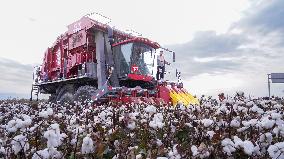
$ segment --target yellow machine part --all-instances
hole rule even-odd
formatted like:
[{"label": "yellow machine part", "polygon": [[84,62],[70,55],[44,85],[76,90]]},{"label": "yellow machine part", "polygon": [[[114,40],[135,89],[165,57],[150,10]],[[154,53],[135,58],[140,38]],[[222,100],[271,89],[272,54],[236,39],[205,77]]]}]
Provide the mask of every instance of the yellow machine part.
[{"label": "yellow machine part", "polygon": [[197,98],[196,98],[190,94],[191,93],[181,91],[177,92],[172,89],[170,91],[170,95],[172,102],[173,105],[175,106],[179,103],[181,102],[184,106],[187,106],[191,104],[198,104],[198,105],[200,104]]}]

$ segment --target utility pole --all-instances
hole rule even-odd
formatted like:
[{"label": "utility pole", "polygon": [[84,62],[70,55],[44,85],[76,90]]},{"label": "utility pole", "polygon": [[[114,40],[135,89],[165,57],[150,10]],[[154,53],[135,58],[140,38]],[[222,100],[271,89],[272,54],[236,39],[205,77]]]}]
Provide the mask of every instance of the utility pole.
[{"label": "utility pole", "polygon": [[270,74],[266,74],[268,75],[268,89],[269,99],[270,97]]}]

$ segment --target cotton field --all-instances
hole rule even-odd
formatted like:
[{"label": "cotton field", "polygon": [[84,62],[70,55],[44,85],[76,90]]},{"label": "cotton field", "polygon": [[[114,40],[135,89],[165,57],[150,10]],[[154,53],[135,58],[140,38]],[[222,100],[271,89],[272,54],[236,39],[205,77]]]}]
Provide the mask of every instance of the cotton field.
[{"label": "cotton field", "polygon": [[284,100],[279,98],[263,99],[265,98],[252,99],[242,96],[228,97],[225,101],[204,96],[200,99],[201,105],[180,106],[174,107],[149,105],[145,103],[126,105],[111,105],[95,106],[89,103],[84,105],[77,103],[71,105],[67,104],[63,105],[45,102],[30,102],[23,100],[8,100],[0,101],[0,158],[28,158],[37,159],[60,158],[103,158],[118,159],[122,158],[135,159],[155,158],[162,159],[197,158],[284,158],[284,119],[283,114],[284,108],[283,104]]}]

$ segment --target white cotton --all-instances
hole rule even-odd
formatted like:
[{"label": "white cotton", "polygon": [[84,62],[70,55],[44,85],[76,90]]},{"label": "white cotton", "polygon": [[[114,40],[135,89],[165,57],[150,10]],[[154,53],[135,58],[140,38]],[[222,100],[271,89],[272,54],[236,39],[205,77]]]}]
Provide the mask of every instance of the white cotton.
[{"label": "white cotton", "polygon": [[192,127],[194,126],[190,123],[185,123],[185,125],[191,128]]},{"label": "white cotton", "polygon": [[262,118],[260,122],[261,126],[266,129],[270,129],[274,126],[275,122],[275,120],[271,120],[267,118],[269,117],[264,117],[266,118]]},{"label": "white cotton", "polygon": [[284,142],[279,142],[273,145],[270,145],[268,149],[267,150],[269,154],[269,156],[273,159],[280,159],[284,158],[284,152],[283,154],[284,150]]},{"label": "white cotton", "polygon": [[136,125],[134,121],[129,121],[131,122],[128,122],[127,128],[131,129],[129,130],[134,130],[136,126]]},{"label": "white cotton", "polygon": [[70,141],[71,145],[75,145],[77,141],[76,137],[75,139],[71,139],[71,143]]},{"label": "white cotton", "polygon": [[158,113],[154,115],[153,119],[149,122],[149,126],[155,129],[160,128],[162,128],[165,124],[163,122],[163,117],[162,113]]},{"label": "white cotton", "polygon": [[269,132],[267,133],[265,133],[266,141],[268,141],[270,144],[272,142],[273,138],[272,134]]},{"label": "white cotton", "polygon": [[94,152],[94,145],[93,141],[90,137],[90,135],[86,135],[88,136],[84,137],[81,150],[82,154],[88,154]]},{"label": "white cotton", "polygon": [[212,139],[215,133],[214,131],[207,131],[206,135],[209,136],[210,139]]},{"label": "white cotton", "polygon": [[248,140],[246,140],[243,142],[243,146],[244,152],[248,155],[252,155],[252,154],[254,151],[254,146],[252,142]]},{"label": "white cotton", "polygon": [[138,154],[138,156],[137,154],[135,158],[138,159],[142,159],[142,155],[140,154]]},{"label": "white cotton", "polygon": [[275,104],[273,107],[276,109],[280,109],[284,106],[280,104],[279,104]]},{"label": "white cotton", "polygon": [[57,147],[61,145],[62,143],[63,138],[67,137],[66,136],[66,134],[60,134],[59,125],[55,123],[56,124],[51,124],[49,128],[44,134],[44,136],[47,140],[47,146],[48,148],[53,147]]},{"label": "white cotton", "polygon": [[62,113],[58,113],[57,116],[58,118],[62,118],[63,114]]},{"label": "white cotton", "polygon": [[156,144],[159,146],[163,145],[162,141],[158,139],[157,138]]},{"label": "white cotton", "polygon": [[21,133],[20,135],[15,136],[11,142],[13,152],[16,154],[18,154],[22,149],[25,153],[29,148],[29,144],[27,139],[25,135],[24,137]]},{"label": "white cotton", "polygon": [[242,132],[248,129],[250,127],[242,127],[238,129],[237,128],[237,132]]},{"label": "white cotton", "polygon": [[32,159],[49,159],[50,157],[47,147],[46,149],[37,151],[37,153],[34,153],[32,157]]},{"label": "white cotton", "polygon": [[209,119],[204,119],[200,121],[202,122],[202,124],[206,127],[212,126],[211,125],[215,122],[213,120]]},{"label": "white cotton", "polygon": [[157,111],[155,106],[151,105],[149,107],[148,105],[145,109],[144,107],[145,112],[150,113],[156,113],[156,111]]},{"label": "white cotton", "polygon": [[242,106],[238,106],[237,108],[239,112],[245,113],[249,110],[247,108]]},{"label": "white cotton", "polygon": [[6,130],[9,132],[16,132],[17,130],[16,123],[17,125],[16,120],[11,120],[7,123]]},{"label": "white cotton", "polygon": [[234,136],[233,139],[234,139],[235,147],[237,148],[241,148],[243,146],[243,142],[238,136]]},{"label": "white cotton", "polygon": [[176,148],[177,147],[177,143],[176,145],[174,145],[172,150],[171,151],[170,150],[168,154],[169,158],[170,159],[181,159],[181,157]]},{"label": "white cotton", "polygon": [[2,153],[2,155],[5,155],[6,154],[5,149],[5,148],[0,146],[0,157]]},{"label": "white cotton", "polygon": [[223,152],[230,156],[231,155],[233,154],[231,153],[236,151],[234,143],[230,140],[232,139],[226,138],[224,140],[223,139],[221,143],[223,147]]},{"label": "white cotton", "polygon": [[242,121],[242,123],[245,127],[249,127],[254,126],[257,124],[258,120],[259,119],[252,119],[248,121]]},{"label": "white cotton", "polygon": [[281,119],[283,115],[279,113],[271,113],[271,115],[272,119],[276,120],[277,119]]},{"label": "white cotton", "polygon": [[48,112],[43,110],[44,111],[39,112],[39,117],[48,118],[49,114],[48,116]]},{"label": "white cotton", "polygon": [[234,119],[230,122],[230,126],[233,127],[240,127],[240,121],[238,119]]},{"label": "white cotton", "polygon": [[192,155],[195,156],[199,154],[198,149],[195,145],[192,145],[191,148]]},{"label": "white cotton", "polygon": [[253,101],[250,101],[246,103],[246,106],[251,107],[255,104],[254,103]]},{"label": "white cotton", "polygon": [[37,151],[37,153],[34,153],[32,157],[32,159],[47,159],[51,158],[58,159],[62,158],[62,153],[55,148],[53,147],[49,147],[51,148],[47,148],[42,150]]},{"label": "white cotton", "polygon": [[16,123],[15,127],[18,129],[21,129],[24,125],[22,120],[20,119],[16,119]]}]

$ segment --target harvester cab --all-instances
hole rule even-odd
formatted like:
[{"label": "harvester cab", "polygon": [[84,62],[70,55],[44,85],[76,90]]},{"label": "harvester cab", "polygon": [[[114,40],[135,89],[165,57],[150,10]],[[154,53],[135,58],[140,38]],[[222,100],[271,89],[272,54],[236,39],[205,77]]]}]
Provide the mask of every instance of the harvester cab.
[{"label": "harvester cab", "polygon": [[[32,84],[31,99],[33,94],[39,95],[39,93],[50,94],[50,102],[70,102],[77,101],[88,102],[92,101],[97,103],[108,102],[130,103],[139,101],[159,103],[176,105],[181,102],[186,105],[191,104],[198,104],[198,100],[191,95],[177,83],[168,81],[158,82],[156,78],[157,70],[157,58],[159,50],[164,50],[173,54],[173,61],[175,61],[175,53],[167,49],[161,47],[159,44],[141,36],[135,36],[113,28],[106,24],[99,22],[88,17],[84,17],[79,20],[69,25],[67,32],[57,38],[56,42],[49,48],[45,51],[43,63],[37,72],[37,80]],[[37,88],[37,93],[33,92]]]}]

